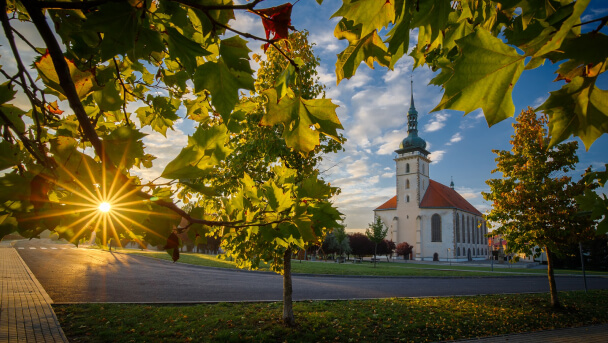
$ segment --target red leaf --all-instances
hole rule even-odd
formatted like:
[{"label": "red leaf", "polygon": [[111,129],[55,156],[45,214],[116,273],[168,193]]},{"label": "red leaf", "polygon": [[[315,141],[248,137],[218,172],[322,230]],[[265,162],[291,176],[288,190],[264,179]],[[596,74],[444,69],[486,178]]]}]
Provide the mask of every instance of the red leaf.
[{"label": "red leaf", "polygon": [[[254,13],[258,14],[262,18],[262,22],[266,33],[266,38],[275,40],[288,38],[288,30],[291,24],[291,11],[293,6],[290,2],[279,6],[257,10]],[[266,50],[269,44],[268,43],[264,45],[264,50]],[[272,38],[269,36],[273,34]]]},{"label": "red leaf", "polygon": [[61,115],[64,111],[59,109],[57,102],[58,101],[55,101],[46,105],[47,110],[54,114]]},{"label": "red leaf", "polygon": [[179,259],[179,239],[176,233],[172,233],[167,237],[167,242],[163,249],[168,250],[172,249],[173,250],[171,254],[174,263],[175,262]]},{"label": "red leaf", "polygon": [[33,206],[35,210],[37,210],[42,207],[44,203],[48,202],[48,193],[50,189],[50,185],[44,176],[38,173],[30,182],[30,202]]}]

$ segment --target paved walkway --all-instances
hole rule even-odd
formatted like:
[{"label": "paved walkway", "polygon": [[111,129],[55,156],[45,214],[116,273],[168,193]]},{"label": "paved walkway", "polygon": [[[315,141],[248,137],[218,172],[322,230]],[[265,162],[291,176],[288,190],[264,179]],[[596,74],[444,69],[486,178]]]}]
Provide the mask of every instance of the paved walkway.
[{"label": "paved walkway", "polygon": [[498,342],[521,343],[536,343],[540,342],[547,343],[578,343],[582,342],[589,343],[605,343],[608,339],[608,324],[591,326],[575,328],[571,328],[551,330],[518,334],[512,334],[500,336],[495,336],[477,339],[463,340],[456,341],[462,343],[462,342],[493,343]]},{"label": "paved walkway", "polygon": [[14,248],[0,247],[0,342],[68,342],[51,306],[52,301]]}]

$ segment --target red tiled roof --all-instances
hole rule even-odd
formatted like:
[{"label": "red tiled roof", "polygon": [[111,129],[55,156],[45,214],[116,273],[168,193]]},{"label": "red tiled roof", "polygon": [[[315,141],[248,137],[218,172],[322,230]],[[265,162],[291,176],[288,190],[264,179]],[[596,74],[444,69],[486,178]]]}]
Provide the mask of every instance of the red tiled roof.
[{"label": "red tiled roof", "polygon": [[379,210],[385,210],[396,209],[397,207],[397,196],[395,196],[389,200],[374,210],[374,211]]},{"label": "red tiled roof", "polygon": [[454,208],[462,210],[481,216],[482,214],[458,193],[450,187],[441,184],[433,180],[429,180],[429,186],[424,196],[420,205],[421,208]]}]

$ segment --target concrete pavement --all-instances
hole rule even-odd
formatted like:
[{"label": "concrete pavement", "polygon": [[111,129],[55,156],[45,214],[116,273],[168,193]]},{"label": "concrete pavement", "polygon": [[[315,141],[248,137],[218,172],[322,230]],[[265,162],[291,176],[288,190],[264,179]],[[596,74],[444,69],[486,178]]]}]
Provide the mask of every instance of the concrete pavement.
[{"label": "concrete pavement", "polygon": [[14,248],[0,246],[0,281],[1,285],[0,298],[0,342],[68,342],[51,306],[52,301]]}]

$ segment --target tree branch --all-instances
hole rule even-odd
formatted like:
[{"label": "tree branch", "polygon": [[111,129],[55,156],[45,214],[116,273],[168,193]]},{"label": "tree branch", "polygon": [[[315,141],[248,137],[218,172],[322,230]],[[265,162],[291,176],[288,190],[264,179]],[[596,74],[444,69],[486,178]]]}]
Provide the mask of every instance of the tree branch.
[{"label": "tree branch", "polygon": [[120,69],[117,62],[116,58],[114,56],[113,61],[116,69],[117,75],[117,77],[123,89],[123,111],[125,118],[126,123],[130,126],[127,112],[126,107],[127,98],[126,100],[127,91],[126,87],[123,81],[120,73]]}]

